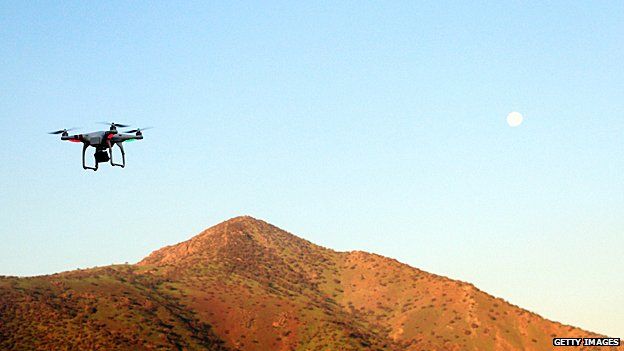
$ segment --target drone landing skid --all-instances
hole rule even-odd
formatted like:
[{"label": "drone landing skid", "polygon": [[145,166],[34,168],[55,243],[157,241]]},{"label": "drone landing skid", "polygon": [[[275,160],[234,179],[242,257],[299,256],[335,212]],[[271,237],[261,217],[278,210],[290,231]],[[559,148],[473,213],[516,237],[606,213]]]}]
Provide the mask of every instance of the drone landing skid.
[{"label": "drone landing skid", "polygon": [[98,169],[98,162],[96,161],[94,167],[87,166],[85,160],[85,153],[89,145],[85,143],[83,144],[82,155],[82,163],[83,169],[87,170],[88,169],[95,171],[99,170]]},{"label": "drone landing skid", "polygon": [[[109,143],[110,162],[111,165],[114,166],[118,166],[124,168],[125,166],[125,153],[123,147],[124,146],[120,143],[116,143],[111,146]],[[121,151],[122,159],[122,164],[120,164],[114,163],[113,158],[113,152],[112,148],[115,144],[118,146]]]}]

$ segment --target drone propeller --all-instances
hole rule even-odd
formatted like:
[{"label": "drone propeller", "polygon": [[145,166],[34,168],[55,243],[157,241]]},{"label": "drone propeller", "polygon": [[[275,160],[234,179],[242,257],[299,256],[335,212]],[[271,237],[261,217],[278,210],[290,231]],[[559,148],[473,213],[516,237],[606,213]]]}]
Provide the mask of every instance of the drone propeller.
[{"label": "drone propeller", "polygon": [[112,127],[119,127],[123,128],[131,126],[129,125],[116,123],[114,122],[98,122],[98,124],[102,124],[109,125]]},{"label": "drone propeller", "polygon": [[49,134],[58,135],[56,134],[68,133],[66,132],[74,130],[79,129],[76,127],[74,127],[72,128],[60,130],[55,131],[47,133]]},{"label": "drone propeller", "polygon": [[127,131],[124,131],[124,133],[135,133],[150,129],[154,128],[152,127],[145,127],[143,128],[139,128]]}]

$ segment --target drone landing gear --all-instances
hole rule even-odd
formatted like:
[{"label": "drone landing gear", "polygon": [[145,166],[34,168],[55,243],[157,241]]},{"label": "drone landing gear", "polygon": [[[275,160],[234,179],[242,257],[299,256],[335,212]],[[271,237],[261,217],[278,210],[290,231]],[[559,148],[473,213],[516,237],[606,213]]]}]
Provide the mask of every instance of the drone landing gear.
[{"label": "drone landing gear", "polygon": [[84,170],[89,169],[95,171],[97,171],[98,167],[98,163],[96,159],[95,166],[93,167],[87,166],[85,160],[85,153],[87,149],[90,146],[86,143],[83,144],[82,155],[82,165]]},{"label": "drone landing gear", "polygon": [[[82,165],[85,170],[89,169],[94,171],[98,171],[98,164],[104,162],[110,161],[111,166],[125,167],[125,152],[122,143],[108,144],[108,150],[103,148],[101,149],[97,148],[95,154],[94,153],[95,162],[94,166],[90,166],[86,164],[85,157],[85,153],[90,144],[84,143],[82,151]],[[115,144],[118,146],[121,151],[122,160],[122,164],[115,163],[113,159],[113,148]]]},{"label": "drone landing gear", "polygon": [[[125,152],[122,143],[116,143],[111,146],[109,143],[109,147],[108,147],[110,155],[110,162],[112,166],[118,166],[124,168],[125,166]],[[120,164],[114,163],[113,158],[113,152],[112,148],[115,144],[118,146],[121,151],[122,159],[122,164]]]}]

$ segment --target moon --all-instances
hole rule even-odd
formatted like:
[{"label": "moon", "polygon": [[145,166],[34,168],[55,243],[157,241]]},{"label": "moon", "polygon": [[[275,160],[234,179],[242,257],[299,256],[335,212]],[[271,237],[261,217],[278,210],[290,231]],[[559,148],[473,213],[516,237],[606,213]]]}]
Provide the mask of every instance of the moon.
[{"label": "moon", "polygon": [[523,122],[523,118],[522,114],[519,113],[514,111],[509,113],[506,118],[507,122],[510,127],[517,127]]}]

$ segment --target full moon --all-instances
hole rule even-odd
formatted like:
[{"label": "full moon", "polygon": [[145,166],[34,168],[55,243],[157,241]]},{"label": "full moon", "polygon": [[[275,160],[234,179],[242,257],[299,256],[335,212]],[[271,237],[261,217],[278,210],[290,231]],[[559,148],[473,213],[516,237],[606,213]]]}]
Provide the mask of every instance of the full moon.
[{"label": "full moon", "polygon": [[523,115],[518,112],[517,112],[513,111],[515,112],[510,112],[507,116],[507,123],[508,123],[510,127],[516,127],[520,125],[523,121]]}]

